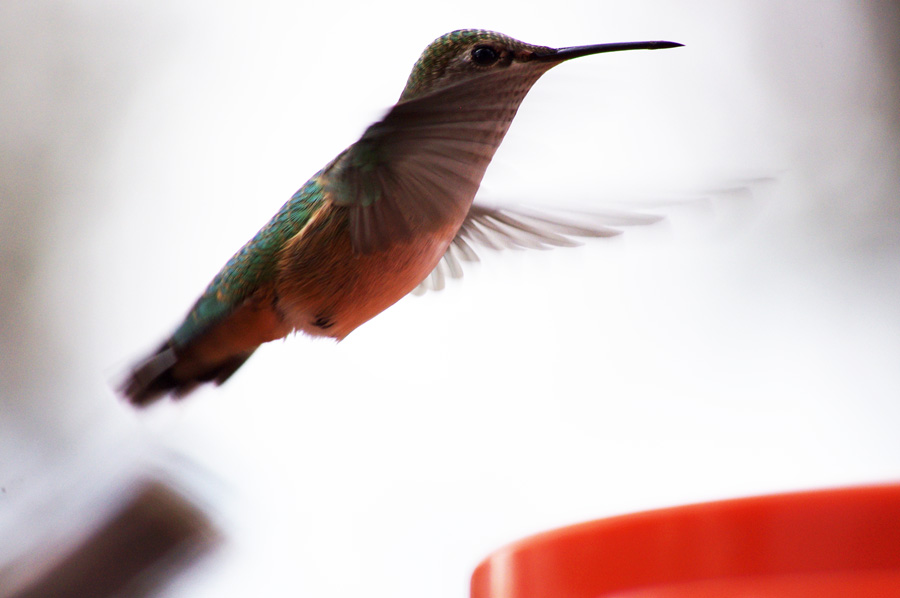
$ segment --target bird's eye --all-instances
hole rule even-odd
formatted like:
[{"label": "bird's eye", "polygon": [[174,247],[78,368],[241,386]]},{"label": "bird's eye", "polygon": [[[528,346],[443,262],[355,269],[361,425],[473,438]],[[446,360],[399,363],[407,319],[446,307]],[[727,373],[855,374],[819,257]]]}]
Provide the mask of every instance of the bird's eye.
[{"label": "bird's eye", "polygon": [[480,66],[488,66],[494,64],[500,57],[499,53],[492,47],[483,45],[481,46],[477,46],[472,50],[471,55],[473,62]]}]

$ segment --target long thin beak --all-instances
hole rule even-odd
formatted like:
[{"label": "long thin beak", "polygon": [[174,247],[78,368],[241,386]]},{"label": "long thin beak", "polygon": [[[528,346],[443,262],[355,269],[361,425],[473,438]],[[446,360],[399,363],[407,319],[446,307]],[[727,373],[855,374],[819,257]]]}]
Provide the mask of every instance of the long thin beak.
[{"label": "long thin beak", "polygon": [[683,44],[666,41],[646,41],[642,42],[611,43],[561,48],[556,50],[551,53],[543,54],[536,53],[532,56],[532,60],[545,61],[560,62],[574,58],[600,53],[630,50],[653,50],[671,48],[683,46]]}]

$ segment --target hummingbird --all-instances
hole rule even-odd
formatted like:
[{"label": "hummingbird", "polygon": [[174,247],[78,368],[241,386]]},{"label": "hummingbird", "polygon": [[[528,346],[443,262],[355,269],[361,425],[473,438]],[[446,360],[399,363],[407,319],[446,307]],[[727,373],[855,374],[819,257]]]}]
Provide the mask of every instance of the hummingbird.
[{"label": "hummingbird", "polygon": [[460,262],[478,259],[473,247],[572,245],[571,237],[609,236],[620,232],[613,228],[584,226],[543,215],[481,205],[473,202],[486,170],[529,89],[547,70],[570,59],[607,52],[674,48],[683,44],[664,41],[628,42],[557,48],[527,44],[495,31],[464,29],[445,34],[431,43],[416,62],[397,103],[355,142],[309,179],[258,233],[236,252],[210,283],[173,334],[151,355],[134,366],[120,390],[132,404],[144,406],[163,396],[183,397],[203,383],[223,384],[262,344],[298,332],[340,340],[409,293],[429,286],[441,288],[445,271],[459,277]]}]

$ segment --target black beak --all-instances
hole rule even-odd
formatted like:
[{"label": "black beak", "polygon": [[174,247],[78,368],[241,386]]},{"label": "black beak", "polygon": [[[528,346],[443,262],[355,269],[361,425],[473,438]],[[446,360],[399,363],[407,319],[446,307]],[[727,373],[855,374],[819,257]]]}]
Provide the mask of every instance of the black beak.
[{"label": "black beak", "polygon": [[555,62],[560,62],[574,58],[600,53],[630,50],[653,50],[680,47],[684,44],[665,41],[646,41],[644,42],[634,42],[599,44],[593,45],[571,47],[556,49],[549,53],[536,53],[532,55],[532,60]]}]

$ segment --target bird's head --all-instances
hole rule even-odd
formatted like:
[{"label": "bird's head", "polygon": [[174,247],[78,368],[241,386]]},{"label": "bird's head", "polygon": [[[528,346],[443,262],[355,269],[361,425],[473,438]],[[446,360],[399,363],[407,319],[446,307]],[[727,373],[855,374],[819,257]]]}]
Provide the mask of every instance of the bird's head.
[{"label": "bird's head", "polygon": [[436,39],[427,47],[414,66],[399,101],[410,100],[441,88],[487,73],[511,68],[543,72],[555,65],[572,58],[604,52],[637,49],[656,49],[676,47],[682,44],[658,41],[592,45],[558,49],[524,43],[501,33],[477,29],[463,29],[446,34]]}]

